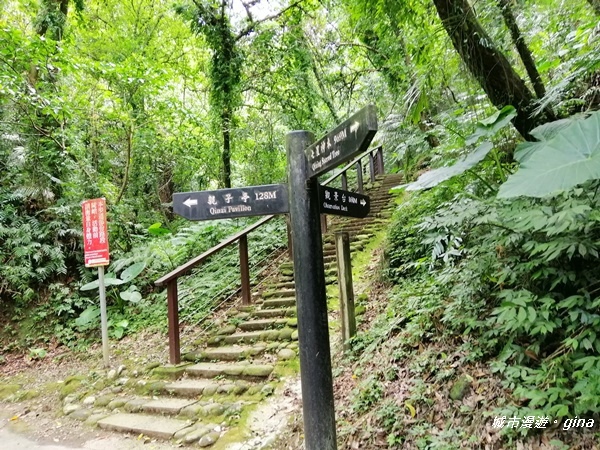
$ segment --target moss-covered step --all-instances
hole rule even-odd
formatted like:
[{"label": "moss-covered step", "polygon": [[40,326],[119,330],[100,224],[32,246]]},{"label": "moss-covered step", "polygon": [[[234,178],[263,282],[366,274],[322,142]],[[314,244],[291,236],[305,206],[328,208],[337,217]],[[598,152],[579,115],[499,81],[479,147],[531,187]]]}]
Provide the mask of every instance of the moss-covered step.
[{"label": "moss-covered step", "polygon": [[286,325],[289,319],[281,318],[274,318],[268,319],[251,320],[238,324],[238,328],[245,331],[252,331],[263,330],[281,327]]},{"label": "moss-covered step", "polygon": [[243,380],[231,381],[219,381],[207,379],[184,379],[165,385],[165,391],[173,395],[180,397],[189,397],[212,396],[218,394],[230,395],[228,394],[240,395],[246,392],[253,384]]},{"label": "moss-covered step", "polygon": [[292,297],[296,294],[294,289],[280,289],[278,290],[268,291],[264,291],[262,294],[262,298],[266,299],[265,300],[269,299],[282,298]]},{"label": "moss-covered step", "polygon": [[199,363],[194,365],[187,367],[186,372],[190,376],[206,378],[212,378],[220,376],[259,378],[266,378],[273,372],[274,366],[267,364],[244,363],[236,364],[202,363]]},{"label": "moss-covered step", "polygon": [[184,360],[189,361],[235,361],[250,357],[258,356],[266,350],[266,345],[257,344],[253,346],[228,346],[209,348],[200,351],[187,353],[183,357]]},{"label": "moss-covered step", "polygon": [[266,300],[262,303],[262,308],[278,308],[295,306],[296,302],[295,297],[290,297],[288,298],[281,298]]},{"label": "moss-covered step", "polygon": [[264,309],[256,310],[253,314],[253,316],[262,318],[285,317],[294,317],[296,314],[296,307],[291,307],[289,308],[276,308]]},{"label": "moss-covered step", "polygon": [[161,398],[155,399],[146,402],[141,405],[141,410],[146,413],[152,413],[164,415],[178,415],[184,407],[188,407],[196,403],[198,401],[186,399],[165,397]]},{"label": "moss-covered step", "polygon": [[284,328],[283,329],[265,330],[245,332],[238,333],[224,337],[226,343],[229,344],[250,343],[254,342],[277,341],[291,340],[291,334],[292,330]]}]

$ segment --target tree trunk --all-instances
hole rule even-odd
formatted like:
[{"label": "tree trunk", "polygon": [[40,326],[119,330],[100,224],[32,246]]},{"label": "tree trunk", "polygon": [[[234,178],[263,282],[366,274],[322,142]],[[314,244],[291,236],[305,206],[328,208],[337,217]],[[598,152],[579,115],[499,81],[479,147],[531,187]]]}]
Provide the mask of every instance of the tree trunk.
[{"label": "tree trunk", "polygon": [[532,54],[525,41],[519,28],[510,4],[510,0],[499,0],[499,5],[505,22],[510,32],[512,40],[518,52],[533,86],[535,92],[538,98],[544,97],[546,92],[544,84],[535,64]]},{"label": "tree trunk", "polygon": [[527,139],[532,139],[530,131],[538,125],[545,122],[543,117],[532,118],[531,113],[534,107],[534,96],[503,54],[495,47],[491,39],[477,20],[467,0],[433,0],[443,25],[449,36],[454,46],[471,73],[475,77],[494,105],[499,108],[509,105],[516,107],[517,115],[513,121],[515,128]]},{"label": "tree trunk", "polygon": [[600,16],[600,0],[588,0],[588,2],[594,10],[596,14]]},{"label": "tree trunk", "polygon": [[226,109],[222,111],[221,122],[223,141],[222,163],[223,165],[223,180],[224,188],[231,188],[231,139],[230,130],[232,118],[230,112]]}]

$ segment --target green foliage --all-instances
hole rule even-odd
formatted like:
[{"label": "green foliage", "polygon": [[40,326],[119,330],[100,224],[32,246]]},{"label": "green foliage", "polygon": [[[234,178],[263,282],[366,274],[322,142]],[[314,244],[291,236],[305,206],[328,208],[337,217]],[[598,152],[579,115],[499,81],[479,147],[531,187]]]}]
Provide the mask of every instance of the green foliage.
[{"label": "green foliage", "polygon": [[499,198],[510,198],[523,195],[533,197],[542,197],[560,191],[565,191],[586,181],[600,178],[600,112],[596,112],[584,120],[577,120],[568,125],[561,121],[555,128],[546,127],[538,130],[537,136],[541,141],[523,148],[517,149],[521,163],[519,170],[514,174],[501,186],[498,194]]}]

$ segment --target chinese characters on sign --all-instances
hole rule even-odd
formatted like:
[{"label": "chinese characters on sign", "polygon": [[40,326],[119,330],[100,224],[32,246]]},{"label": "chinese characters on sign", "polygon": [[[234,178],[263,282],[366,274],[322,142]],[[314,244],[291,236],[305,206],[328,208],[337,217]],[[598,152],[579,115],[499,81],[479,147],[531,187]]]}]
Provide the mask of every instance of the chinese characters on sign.
[{"label": "chinese characters on sign", "polygon": [[354,156],[366,150],[370,144],[377,130],[377,123],[376,110],[373,105],[369,105],[356,113],[348,119],[340,124],[325,136],[313,144],[306,149],[309,177],[313,177],[318,176],[349,160]]},{"label": "chinese characters on sign", "polygon": [[359,218],[363,218],[368,215],[370,208],[370,199],[368,196],[348,191],[333,188],[326,186],[319,186],[319,204],[321,213]]},{"label": "chinese characters on sign", "polygon": [[93,267],[109,265],[109,252],[108,235],[106,213],[106,204],[104,198],[87,200],[82,203],[83,232],[84,246],[84,258],[86,267]]},{"label": "chinese characters on sign", "polygon": [[280,214],[287,213],[289,209],[288,202],[287,185],[264,185],[209,191],[174,193],[173,198],[173,209],[175,213],[191,220],[209,220],[238,217],[273,214]]}]

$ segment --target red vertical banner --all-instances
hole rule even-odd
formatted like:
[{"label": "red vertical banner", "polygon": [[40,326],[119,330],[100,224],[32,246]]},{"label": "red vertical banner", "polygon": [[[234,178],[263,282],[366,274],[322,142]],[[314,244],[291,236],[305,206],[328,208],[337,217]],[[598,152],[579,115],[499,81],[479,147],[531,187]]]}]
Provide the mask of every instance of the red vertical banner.
[{"label": "red vertical banner", "polygon": [[84,258],[86,267],[93,267],[109,265],[109,252],[108,235],[106,213],[106,203],[103,197],[98,199],[87,200],[82,203],[83,230],[84,248]]}]

